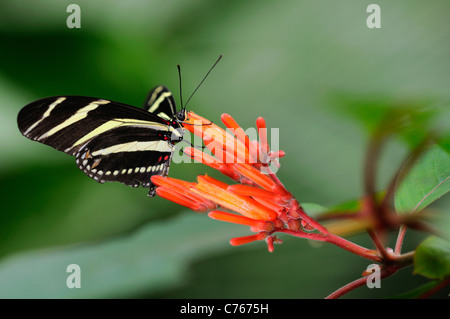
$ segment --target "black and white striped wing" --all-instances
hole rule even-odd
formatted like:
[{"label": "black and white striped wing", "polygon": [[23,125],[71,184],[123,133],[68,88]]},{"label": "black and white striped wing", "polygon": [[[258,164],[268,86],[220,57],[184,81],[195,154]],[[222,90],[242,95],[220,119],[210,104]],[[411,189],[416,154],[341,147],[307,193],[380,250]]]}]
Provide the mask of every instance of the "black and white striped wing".
[{"label": "black and white striped wing", "polygon": [[144,127],[137,127],[130,131],[128,127],[121,127],[105,132],[90,140],[79,148],[75,156],[77,165],[85,174],[101,183],[108,181],[117,181],[135,187],[141,186],[150,188],[149,195],[154,197],[154,187],[150,179],[152,175],[167,175],[173,151],[173,145],[165,140],[163,140],[157,131],[150,130]]},{"label": "black and white striped wing", "polygon": [[158,116],[165,120],[170,121],[174,116],[177,112],[176,105],[171,92],[167,87],[160,85],[151,90],[147,97],[147,99],[145,100],[143,108],[149,112]]},{"label": "black and white striped wing", "polygon": [[58,96],[43,99],[30,103],[19,112],[18,119],[19,130],[28,138],[53,147],[68,154],[76,157],[77,165],[90,177],[101,183],[107,181],[118,181],[128,185],[136,187],[140,185],[150,188],[149,196],[154,196],[154,187],[150,180],[151,175],[167,175],[173,150],[173,145],[168,138],[173,129],[165,120],[146,111],[124,104],[96,98],[75,96]]}]

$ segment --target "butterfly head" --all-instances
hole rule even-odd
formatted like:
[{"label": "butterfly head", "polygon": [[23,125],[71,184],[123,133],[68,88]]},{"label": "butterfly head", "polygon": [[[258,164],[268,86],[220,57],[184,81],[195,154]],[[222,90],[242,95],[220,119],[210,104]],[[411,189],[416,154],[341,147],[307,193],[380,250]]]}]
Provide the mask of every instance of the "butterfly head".
[{"label": "butterfly head", "polygon": [[187,112],[185,108],[182,108],[181,110],[176,113],[173,117],[170,125],[173,129],[171,130],[170,141],[174,144],[182,140],[183,140],[184,130],[182,123],[187,119]]},{"label": "butterfly head", "polygon": [[188,116],[187,113],[188,113],[186,109],[184,108],[183,108],[175,114],[174,119],[179,122],[183,122],[187,120]]}]

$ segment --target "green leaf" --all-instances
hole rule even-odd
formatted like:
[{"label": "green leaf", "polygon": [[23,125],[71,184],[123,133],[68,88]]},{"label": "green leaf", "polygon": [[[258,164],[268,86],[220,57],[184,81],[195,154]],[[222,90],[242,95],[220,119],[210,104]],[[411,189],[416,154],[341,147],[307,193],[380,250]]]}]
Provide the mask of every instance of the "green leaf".
[{"label": "green leaf", "polygon": [[398,187],[395,196],[395,207],[398,213],[407,212],[418,212],[430,204],[450,191],[450,154],[446,152],[439,146],[433,146],[424,154],[417,161],[409,173]]},{"label": "green leaf", "polygon": [[415,100],[409,100],[405,99],[401,101],[395,99],[391,97],[372,97],[368,96],[358,97],[353,94],[347,94],[339,92],[332,95],[336,104],[335,109],[351,116],[361,123],[370,134],[381,137],[386,137],[392,134],[396,134],[413,149],[423,141],[429,134],[435,123],[436,117],[444,111],[433,101],[429,99]]},{"label": "green leaf", "polygon": [[[364,199],[358,198],[356,199],[355,199],[339,203],[327,209],[324,215],[341,214],[344,212],[347,214],[351,214],[359,212],[361,209],[361,205]],[[386,192],[385,191],[381,191],[375,194],[377,200],[381,201],[384,197]]]},{"label": "green leaf", "polygon": [[[227,241],[232,237],[247,234],[243,227],[215,221],[190,211],[176,218],[148,225],[128,236],[104,242],[88,245],[67,246],[56,249],[37,250],[15,255],[0,262],[0,298],[87,298],[120,297],[134,295],[144,291],[147,293],[170,288],[183,283],[188,266],[195,258],[212,255],[231,248]],[[67,266],[71,264],[78,264],[81,269],[81,288],[68,289],[66,282],[68,275]]]},{"label": "green leaf", "polygon": [[391,297],[388,299],[415,299],[419,298],[425,293],[429,291],[440,284],[441,282],[438,280],[434,280],[436,281],[431,281],[425,284],[410,291],[405,292]]},{"label": "green leaf", "polygon": [[[36,250],[14,255],[0,261],[0,298],[100,298],[133,296],[143,292],[152,293],[181,285],[185,281],[186,272],[190,264],[199,258],[225,252],[232,248],[227,241],[233,237],[251,234],[248,227],[213,220],[202,214],[187,211],[183,215],[160,222],[150,223],[130,235],[98,243],[64,246],[57,248]],[[67,265],[76,264],[81,267],[81,288],[68,288],[66,284],[67,277],[71,274],[67,272]],[[312,213],[325,209],[318,204],[304,204],[305,210]],[[265,243],[254,243],[260,245]]]},{"label": "green leaf", "polygon": [[327,211],[327,210],[328,209],[321,205],[313,203],[301,203],[302,207],[307,214],[312,217],[314,217],[323,213]]},{"label": "green leaf", "polygon": [[450,276],[450,243],[447,241],[437,237],[432,236],[423,241],[418,247],[414,259],[414,273],[424,276],[431,279],[441,279]]},{"label": "green leaf", "polygon": [[447,153],[450,153],[450,134],[449,134],[441,136],[437,140],[437,142],[441,148],[442,147]]}]

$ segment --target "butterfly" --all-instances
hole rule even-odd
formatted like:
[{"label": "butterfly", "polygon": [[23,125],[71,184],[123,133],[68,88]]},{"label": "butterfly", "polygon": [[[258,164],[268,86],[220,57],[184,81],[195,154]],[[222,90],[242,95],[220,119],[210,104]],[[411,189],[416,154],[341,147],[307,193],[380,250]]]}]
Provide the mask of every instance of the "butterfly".
[{"label": "butterfly", "polygon": [[149,189],[148,195],[152,197],[156,194],[155,187],[151,180],[151,176],[156,175],[167,176],[175,145],[183,139],[184,131],[183,122],[187,120],[187,112],[184,106],[178,112],[171,92],[164,86],[157,86],[148,95],[142,109],[109,100],[82,96],[57,96],[44,98],[33,102],[25,106],[20,110],[17,120],[19,130],[27,138],[50,146],[58,150],[75,157],[77,166],[88,176],[100,183],[117,181],[129,186],[136,187],[142,186]]}]

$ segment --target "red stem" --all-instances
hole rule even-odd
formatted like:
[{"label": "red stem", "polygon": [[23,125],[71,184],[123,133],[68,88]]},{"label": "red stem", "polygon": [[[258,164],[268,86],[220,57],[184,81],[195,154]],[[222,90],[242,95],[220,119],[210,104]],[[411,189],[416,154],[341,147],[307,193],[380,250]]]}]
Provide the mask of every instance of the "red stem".
[{"label": "red stem", "polygon": [[326,235],[330,234],[328,230],[325,228],[318,222],[314,219],[307,215],[298,202],[294,197],[292,201],[290,204],[290,209],[295,210],[299,215],[302,219],[315,228],[320,232],[325,235]]},{"label": "red stem", "polygon": [[406,229],[408,228],[404,225],[401,225],[399,231],[395,246],[395,251],[394,249],[395,254],[400,254],[401,252],[403,241],[406,234]]},{"label": "red stem", "polygon": [[389,255],[384,246],[380,238],[376,232],[377,231],[372,230],[368,229],[370,230],[367,230],[371,238],[382,257],[385,259],[389,257]]},{"label": "red stem", "polygon": [[281,229],[277,229],[273,232],[280,232],[284,233],[297,237],[309,239],[319,241],[327,241],[326,236],[323,235],[318,233],[308,233],[301,231],[297,231],[291,230],[284,228],[279,228]]},{"label": "red stem", "polygon": [[366,283],[367,278],[366,277],[362,277],[358,279],[352,282],[351,282],[335,291],[325,298],[326,299],[337,299],[346,294],[349,292],[353,291],[355,289],[365,285]]},{"label": "red stem", "polygon": [[382,259],[378,254],[376,251],[368,249],[347,240],[343,238],[330,233],[326,237],[326,241],[344,249],[357,255],[364,258],[378,262],[382,262]]},{"label": "red stem", "polygon": [[327,242],[335,245],[359,256],[376,262],[381,262],[382,258],[378,255],[376,251],[368,249],[347,240],[343,238],[330,233],[325,235],[316,233],[306,233],[302,231],[295,231],[287,229],[280,229],[275,232],[280,232],[292,235],[293,236],[314,240]]},{"label": "red stem", "polygon": [[424,293],[420,296],[420,299],[425,299],[430,297],[438,291],[443,288],[450,284],[450,277],[448,278],[443,280],[441,283],[434,287],[430,290]]},{"label": "red stem", "polygon": [[[367,277],[362,277],[340,288],[325,298],[326,299],[336,299],[362,286],[366,285],[367,279]],[[397,271],[395,270],[390,271],[386,270],[382,270],[380,274],[380,279],[383,279],[388,277],[392,275]]]},{"label": "red stem", "polygon": [[[380,274],[380,279],[386,278],[396,273],[400,269],[409,266],[413,263],[414,253],[416,252],[411,252],[399,256],[395,256],[389,255],[388,258],[383,260],[383,265],[380,267],[383,267]],[[366,283],[367,277],[362,277],[340,288],[328,296],[327,299],[336,299],[353,290],[364,285]]]}]

